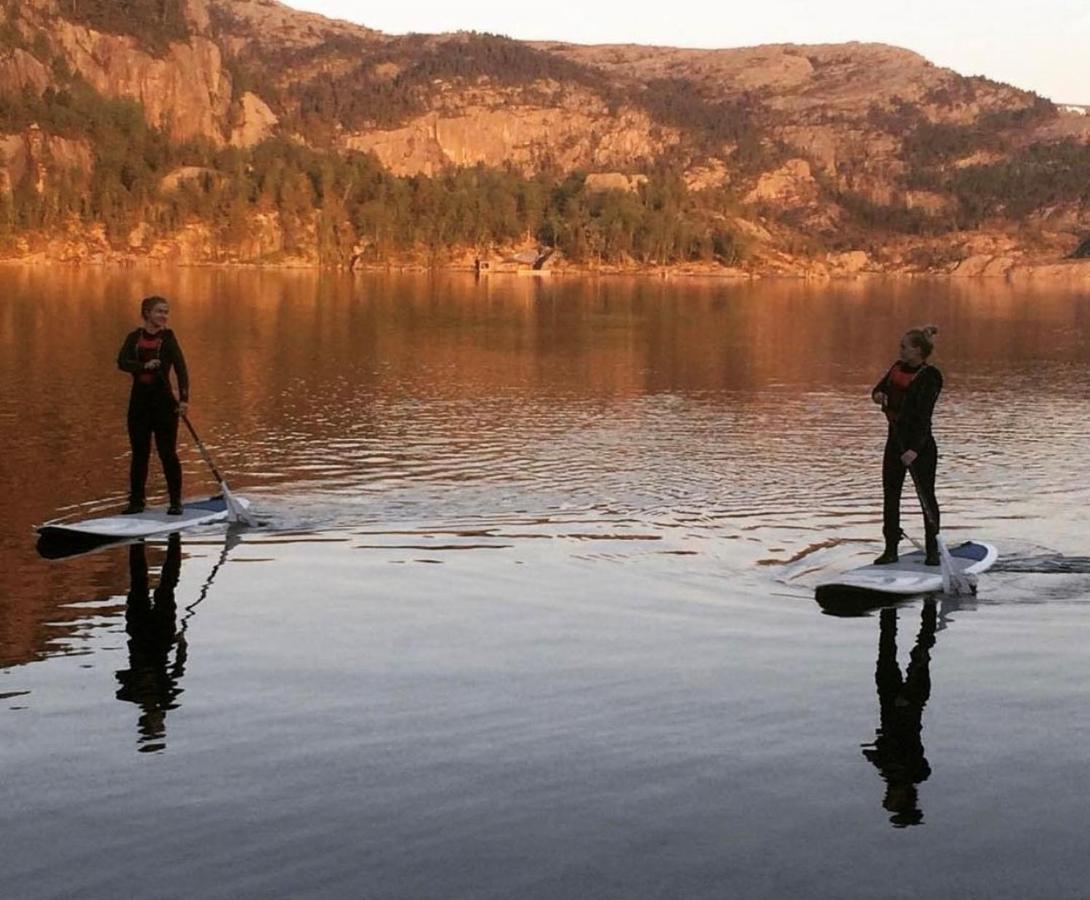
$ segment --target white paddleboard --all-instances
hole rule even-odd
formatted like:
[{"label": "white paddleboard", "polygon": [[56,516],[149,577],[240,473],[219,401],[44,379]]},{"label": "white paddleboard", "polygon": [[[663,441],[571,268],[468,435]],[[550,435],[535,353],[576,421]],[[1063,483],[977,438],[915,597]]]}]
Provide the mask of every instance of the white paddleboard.
[{"label": "white paddleboard", "polygon": [[[906,596],[939,592],[943,590],[941,566],[925,566],[923,552],[915,551],[901,556],[897,563],[885,565],[867,565],[822,580],[817,586],[817,591],[864,591]],[[979,541],[968,541],[957,546],[949,547],[954,573],[973,577],[991,568],[999,554],[994,546]]]},{"label": "white paddleboard", "polygon": [[[183,503],[182,515],[168,515],[165,507],[148,508],[142,513],[131,515],[114,515],[73,522],[54,520],[37,527],[37,532],[43,539],[56,540],[88,538],[98,538],[116,540],[135,539],[171,533],[198,526],[228,520],[227,502],[221,496],[208,499]],[[235,500],[245,509],[250,504],[243,498],[233,495]]]}]

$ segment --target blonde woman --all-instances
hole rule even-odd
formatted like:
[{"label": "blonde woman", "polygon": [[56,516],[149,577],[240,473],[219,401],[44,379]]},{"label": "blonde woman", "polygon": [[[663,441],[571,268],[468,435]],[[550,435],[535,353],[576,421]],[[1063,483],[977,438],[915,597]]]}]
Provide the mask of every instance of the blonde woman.
[{"label": "blonde woman", "polygon": [[940,525],[940,514],[935,492],[938,452],[932,431],[932,415],[943,384],[942,372],[929,362],[938,328],[933,325],[909,330],[901,339],[899,357],[873,389],[872,400],[881,406],[889,425],[883,460],[883,521],[884,551],[874,562],[879,565],[898,562],[898,546],[901,535],[900,503],[906,471],[914,478],[924,508],[926,565],[940,565],[937,536]]}]

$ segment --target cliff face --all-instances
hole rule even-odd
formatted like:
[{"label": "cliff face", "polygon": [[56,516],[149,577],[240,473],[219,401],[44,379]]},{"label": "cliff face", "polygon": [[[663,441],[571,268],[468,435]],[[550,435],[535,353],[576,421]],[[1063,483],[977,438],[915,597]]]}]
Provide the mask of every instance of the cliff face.
[{"label": "cliff face", "polygon": [[0,134],[0,160],[4,161],[0,169],[0,194],[12,194],[16,187],[25,184],[34,192],[41,192],[48,180],[60,172],[88,172],[94,165],[94,150],[88,142],[47,135],[39,128],[33,126],[18,134]]},{"label": "cliff face", "polygon": [[5,56],[0,56],[0,84],[8,91],[18,91],[28,89],[40,95],[50,84],[52,79],[48,68],[30,53],[16,46]]},{"label": "cliff face", "polygon": [[[68,94],[133,101],[147,125],[177,147],[199,144],[210,149],[148,174],[148,184],[201,184],[208,195],[223,178],[170,180],[170,168],[202,170],[219,165],[209,153],[231,147],[248,152],[275,138],[325,154],[372,153],[393,176],[438,176],[460,167],[488,166],[531,178],[580,172],[633,177],[669,169],[694,193],[719,198],[702,202],[710,219],[736,223],[757,258],[815,253],[813,243],[834,254],[854,252],[850,235],[878,223],[898,230],[897,243],[926,245],[929,232],[1020,231],[1032,225],[1037,247],[1056,253],[1090,227],[1090,197],[1076,189],[1047,190],[1034,181],[1014,205],[993,191],[978,203],[979,184],[1000,184],[1030,156],[1051,153],[1078,167],[1090,133],[1090,118],[1010,87],[939,68],[911,51],[876,44],[788,45],[721,50],[527,43],[477,35],[395,37],[293,10],[272,0],[169,0],[124,11],[108,1],[0,0],[0,97],[17,98],[5,117],[0,106],[0,197],[15,198],[21,186],[44,196],[51,180],[75,183],[109,161],[100,135],[80,133]],[[236,246],[291,247],[274,233],[303,201],[281,186],[273,199],[230,214],[248,221],[262,239],[236,239]],[[364,240],[355,217],[342,209],[334,226],[327,208],[324,223],[339,245]],[[124,249],[149,253],[155,240],[128,237],[142,219],[107,229]],[[297,240],[323,233],[317,219],[298,214]],[[193,236],[195,200],[175,227]],[[145,193],[132,202],[145,218],[156,197]],[[133,177],[120,173],[121,186],[134,197]]]},{"label": "cliff face", "polygon": [[187,0],[183,10],[188,33],[184,41],[170,41],[161,53],[152,52],[133,36],[103,32],[65,17],[64,6],[54,0],[24,0],[7,5],[6,20],[42,59],[27,63],[27,51],[15,47],[7,61],[0,61],[0,84],[7,88],[10,76],[15,83],[30,84],[39,92],[59,81],[55,71],[58,64],[72,70],[105,96],[130,98],[140,103],[150,124],[164,128],[172,139],[182,141],[201,136],[221,144],[224,140],[224,123],[232,98],[231,79],[224,67],[221,49],[209,36],[209,17],[205,0]]},{"label": "cliff face", "polygon": [[195,36],[187,43],[172,43],[165,58],[155,58],[137,48],[126,38],[99,34],[82,27],[62,26],[55,31],[55,38],[69,64],[94,87],[107,96],[132,98],[143,106],[149,124],[161,126],[173,140],[182,141],[196,137],[204,137],[218,143],[224,142],[224,123],[232,97],[230,78],[225,72],[219,47],[207,38]]},{"label": "cliff face", "polygon": [[626,169],[639,161],[655,159],[681,141],[676,128],[658,128],[644,111],[627,107],[611,112],[597,95],[585,90],[568,90],[561,95],[530,103],[518,91],[476,88],[469,97],[464,92],[446,91],[434,110],[412,119],[403,128],[345,132],[339,141],[345,148],[374,152],[389,169],[399,175],[435,174],[451,166],[513,166],[529,176],[550,165],[566,172],[587,168]]}]

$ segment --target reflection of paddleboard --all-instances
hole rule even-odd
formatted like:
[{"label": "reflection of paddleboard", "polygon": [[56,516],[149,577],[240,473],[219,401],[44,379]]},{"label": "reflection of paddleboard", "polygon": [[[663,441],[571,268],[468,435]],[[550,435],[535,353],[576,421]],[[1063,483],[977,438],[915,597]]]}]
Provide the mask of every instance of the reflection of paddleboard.
[{"label": "reflection of paddleboard", "polygon": [[140,541],[140,538],[133,539],[113,538],[71,533],[61,537],[45,535],[38,538],[37,551],[43,558],[53,560],[63,560],[105,551],[117,547]]},{"label": "reflection of paddleboard", "polygon": [[[148,508],[142,513],[131,515],[115,515],[74,522],[50,521],[36,528],[42,541],[59,541],[74,540],[79,541],[136,539],[182,531],[189,528],[228,520],[227,504],[221,496],[183,504],[183,514],[174,516],[167,515],[165,507]],[[234,497],[240,504],[249,505],[243,498]]]},{"label": "reflection of paddleboard", "polygon": [[[908,596],[940,592],[943,588],[940,566],[926,566],[923,552],[916,551],[901,556],[899,562],[887,565],[867,565],[823,580],[816,586],[820,598],[821,593],[864,592]],[[988,544],[975,541],[969,541],[949,549],[955,573],[971,576],[984,572],[994,564],[998,554],[996,548]]]}]

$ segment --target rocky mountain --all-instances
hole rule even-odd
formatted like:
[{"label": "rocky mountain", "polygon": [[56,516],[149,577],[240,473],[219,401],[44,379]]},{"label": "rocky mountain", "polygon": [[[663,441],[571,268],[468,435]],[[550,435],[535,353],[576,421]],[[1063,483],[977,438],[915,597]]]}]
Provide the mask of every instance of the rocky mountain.
[{"label": "rocky mountain", "polygon": [[573,266],[664,266],[773,272],[940,271],[1008,273],[1024,262],[1062,259],[1090,232],[1090,116],[1009,86],[939,68],[911,51],[873,44],[786,45],[720,50],[526,43],[486,34],[392,36],[295,10],[270,0],[0,0],[0,253],[83,260],[137,255],[183,262],[224,261],[346,265],[412,261],[444,264],[538,245]]}]

